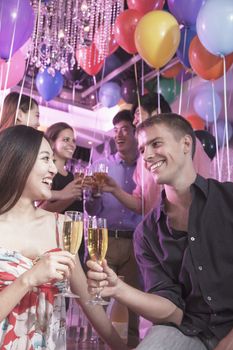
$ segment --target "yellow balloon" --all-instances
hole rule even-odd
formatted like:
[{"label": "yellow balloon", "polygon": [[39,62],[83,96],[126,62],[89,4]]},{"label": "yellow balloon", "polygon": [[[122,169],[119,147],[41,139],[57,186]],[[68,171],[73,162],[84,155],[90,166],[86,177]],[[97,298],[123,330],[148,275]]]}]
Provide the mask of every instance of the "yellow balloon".
[{"label": "yellow balloon", "polygon": [[148,13],[142,17],[137,26],[135,32],[135,44],[139,54],[149,65],[155,68],[159,68],[165,65],[172,58],[176,51],[178,47],[180,40],[180,30],[179,25],[177,21],[174,16],[169,13],[165,11],[154,10]]}]

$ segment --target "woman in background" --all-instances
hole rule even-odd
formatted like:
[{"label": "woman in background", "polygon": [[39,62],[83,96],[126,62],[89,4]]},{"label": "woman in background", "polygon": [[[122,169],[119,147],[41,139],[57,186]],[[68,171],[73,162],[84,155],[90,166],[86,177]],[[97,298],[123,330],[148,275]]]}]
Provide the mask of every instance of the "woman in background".
[{"label": "woman in background", "polygon": [[[82,190],[81,185],[76,182],[72,173],[66,170],[66,163],[70,158],[71,160],[76,147],[74,132],[71,126],[63,122],[59,122],[50,126],[47,130],[45,134],[51,144],[54,154],[55,165],[56,165],[58,171],[53,180],[52,187],[52,196],[49,200],[42,203],[40,207],[49,211],[63,213],[68,210],[83,211]],[[83,261],[84,253],[84,239],[79,251],[80,260]]]},{"label": "woman in background", "polygon": [[23,94],[21,95],[16,92],[10,92],[5,98],[4,100],[1,119],[0,124],[0,130],[16,125],[21,125],[19,124],[30,126],[36,129],[39,127],[39,109],[37,101],[29,96]]},{"label": "woman in background", "polygon": [[98,333],[107,342],[112,350],[127,349],[113,328],[102,308],[98,306],[91,308],[87,306],[86,302],[90,297],[87,292],[86,277],[81,267],[78,256],[74,257],[68,252],[60,249],[63,215],[57,215],[34,206],[35,201],[48,200],[51,196],[51,183],[57,171],[53,161],[53,152],[49,143],[42,132],[26,126],[20,125],[11,127],[0,132],[0,272],[0,346],[1,350],[16,349],[32,350],[37,349],[66,350],[65,328],[66,320],[64,296],[56,295],[58,291],[57,283],[65,278],[70,278],[72,291],[80,296],[79,302]]}]

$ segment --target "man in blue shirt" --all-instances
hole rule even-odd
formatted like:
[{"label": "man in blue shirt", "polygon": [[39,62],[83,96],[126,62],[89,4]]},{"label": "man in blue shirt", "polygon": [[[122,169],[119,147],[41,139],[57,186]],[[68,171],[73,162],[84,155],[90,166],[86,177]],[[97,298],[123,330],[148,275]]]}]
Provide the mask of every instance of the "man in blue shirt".
[{"label": "man in blue shirt", "polygon": [[[100,217],[106,217],[109,231],[109,243],[106,257],[109,264],[118,275],[124,276],[125,282],[139,289],[139,273],[134,255],[133,244],[133,233],[137,225],[142,220],[141,216],[128,209],[122,204],[110,193],[103,193],[99,198],[94,195],[86,201],[86,209],[89,215],[96,215]],[[114,132],[114,137],[117,149],[117,153],[103,160],[107,165],[109,170],[108,175],[112,177],[123,190],[131,194],[135,187],[133,176],[138,156],[137,143],[135,136],[135,128],[132,123],[132,119],[130,111],[126,110],[122,110],[113,118]],[[138,317],[130,311],[129,316],[129,325],[128,344],[131,346],[136,346],[138,342]],[[101,163],[101,160],[96,161]]]}]

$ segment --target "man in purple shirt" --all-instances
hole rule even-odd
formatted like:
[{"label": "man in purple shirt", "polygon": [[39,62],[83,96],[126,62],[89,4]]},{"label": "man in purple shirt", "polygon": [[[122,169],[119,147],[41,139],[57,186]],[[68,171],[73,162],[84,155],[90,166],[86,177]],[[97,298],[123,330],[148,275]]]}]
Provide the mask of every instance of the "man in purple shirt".
[{"label": "man in purple shirt", "polygon": [[[106,217],[109,231],[109,243],[106,257],[109,264],[117,274],[124,276],[125,281],[132,286],[139,288],[139,273],[134,255],[133,242],[133,233],[138,223],[141,221],[142,217],[126,207],[111,194],[104,192],[99,198],[94,195],[86,201],[86,209],[89,215],[96,215],[100,217]],[[132,123],[132,119],[130,111],[126,110],[122,110],[113,118],[114,132],[114,136],[117,150],[117,154],[111,155],[108,159],[98,160],[97,162],[104,161],[107,165],[109,170],[108,174],[115,180],[122,189],[128,193],[132,193],[135,187],[133,179],[133,175],[136,165],[138,155],[137,146],[137,142],[135,136],[135,128]],[[129,316],[129,325],[128,344],[131,346],[136,346],[138,342],[138,317],[130,311]]]}]

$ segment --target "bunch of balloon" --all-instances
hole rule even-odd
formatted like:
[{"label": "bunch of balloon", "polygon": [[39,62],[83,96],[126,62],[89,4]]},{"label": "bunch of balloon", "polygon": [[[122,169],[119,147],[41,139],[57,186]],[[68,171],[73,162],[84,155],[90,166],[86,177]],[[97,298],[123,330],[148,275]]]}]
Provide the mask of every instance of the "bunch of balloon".
[{"label": "bunch of balloon", "polygon": [[58,71],[56,70],[53,76],[50,72],[48,68],[43,71],[44,72],[39,72],[36,77],[36,86],[38,91],[45,101],[49,101],[56,97],[61,91],[63,87],[63,84],[64,80],[62,74]]},{"label": "bunch of balloon", "polygon": [[153,10],[162,10],[165,3],[165,0],[127,0],[127,4],[129,9],[137,10],[138,11],[143,14],[145,14]]},{"label": "bunch of balloon", "polygon": [[205,128],[205,123],[204,121],[200,116],[196,114],[194,114],[186,116],[186,118],[189,122],[194,130],[204,130]]},{"label": "bunch of balloon", "polygon": [[90,46],[81,48],[76,51],[76,58],[79,66],[89,75],[95,76],[102,68],[105,61],[101,58],[99,53],[94,43],[93,42]]},{"label": "bunch of balloon", "polygon": [[135,39],[135,44],[139,54],[145,61],[149,66],[156,68],[160,68],[166,64],[174,55],[178,47],[180,40],[180,30],[179,25],[177,21],[174,16],[169,13],[165,11],[157,10],[149,12],[143,16],[136,27],[134,39]]},{"label": "bunch of balloon", "polygon": [[[215,80],[220,78],[224,74],[223,60],[222,58],[211,53],[203,46],[197,35],[192,40],[189,49],[189,60],[192,68],[197,75],[202,78],[206,80]],[[233,54],[226,55],[226,70],[229,69],[233,62]]]},{"label": "bunch of balloon", "polygon": [[138,11],[131,9],[127,9],[119,14],[116,19],[115,24],[115,36],[116,40],[120,47],[130,54],[135,54],[137,51],[134,40],[134,36],[136,27],[140,19],[142,18],[143,14]]},{"label": "bunch of balloon", "polygon": [[102,85],[99,90],[99,101],[102,105],[103,107],[107,107],[109,108],[114,106],[118,103],[121,98],[121,89],[119,85],[117,83],[113,82],[107,82]]}]

